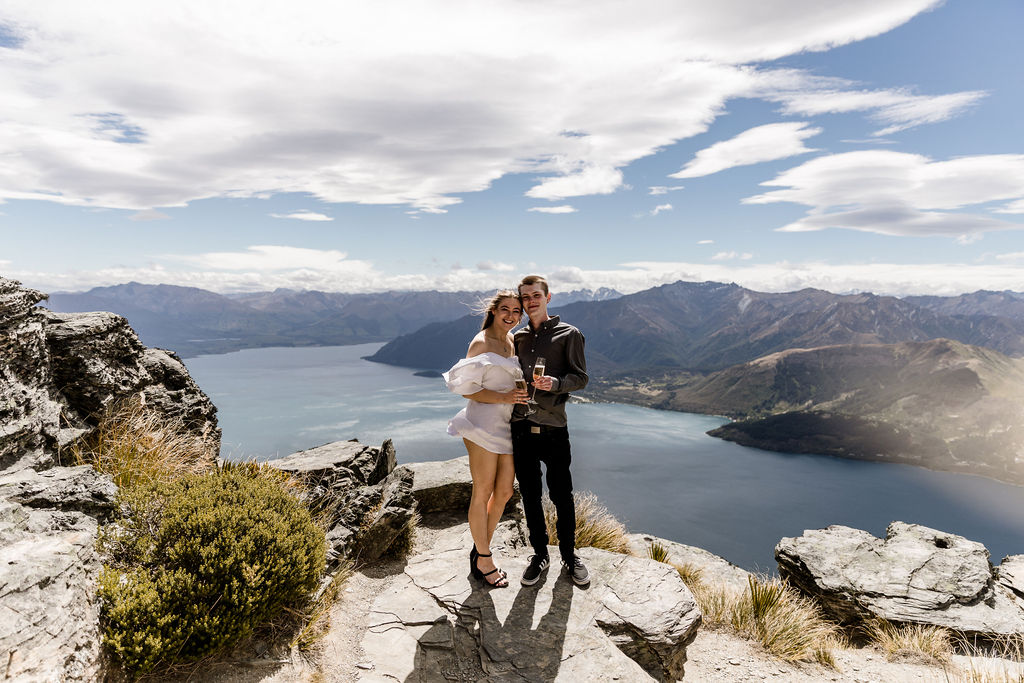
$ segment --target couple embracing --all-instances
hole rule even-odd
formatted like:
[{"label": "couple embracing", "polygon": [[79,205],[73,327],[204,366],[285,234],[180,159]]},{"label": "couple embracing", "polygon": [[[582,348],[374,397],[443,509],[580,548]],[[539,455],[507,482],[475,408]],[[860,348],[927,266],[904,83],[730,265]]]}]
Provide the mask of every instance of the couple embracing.
[{"label": "couple embracing", "polygon": [[[496,566],[490,550],[492,535],[513,492],[513,479],[519,483],[533,554],[520,582],[524,585],[534,585],[549,564],[548,539],[541,500],[542,488],[541,462],[545,465],[549,495],[555,507],[561,561],[575,584],[584,586],[590,583],[589,573],[575,552],[575,511],[570,470],[571,456],[565,408],[569,393],[586,387],[588,379],[584,354],[584,338],[578,329],[548,314],[549,286],[543,277],[532,275],[523,278],[517,290],[500,290],[488,303],[481,331],[473,338],[466,356],[444,375],[449,390],[469,398],[467,406],[449,422],[448,434],[462,437],[469,455],[473,489],[468,518],[474,545],[469,557],[472,575],[491,587],[508,587],[507,575]],[[525,312],[530,324],[512,335]],[[527,391],[524,377],[532,377],[532,392]]]}]

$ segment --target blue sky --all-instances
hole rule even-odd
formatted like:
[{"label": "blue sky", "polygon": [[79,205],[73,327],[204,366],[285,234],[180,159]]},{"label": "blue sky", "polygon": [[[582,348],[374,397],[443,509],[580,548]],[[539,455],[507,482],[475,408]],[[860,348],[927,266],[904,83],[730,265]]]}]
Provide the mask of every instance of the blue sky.
[{"label": "blue sky", "polygon": [[0,273],[46,291],[75,290],[130,281],[191,285],[224,292],[288,287],[342,291],[401,289],[485,289],[512,284],[527,271],[547,274],[558,289],[607,286],[630,292],[679,279],[731,281],[768,292],[811,286],[836,291],[952,294],[984,288],[1024,290],[1024,40],[1024,4],[1017,0],[758,1],[496,2],[482,1],[258,4],[220,1],[164,3],[7,0],[0,12]]}]

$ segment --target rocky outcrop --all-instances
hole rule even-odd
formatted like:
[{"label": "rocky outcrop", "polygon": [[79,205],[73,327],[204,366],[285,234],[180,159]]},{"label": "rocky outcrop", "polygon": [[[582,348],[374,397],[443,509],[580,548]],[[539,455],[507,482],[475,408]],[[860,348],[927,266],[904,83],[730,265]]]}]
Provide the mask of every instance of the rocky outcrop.
[{"label": "rocky outcrop", "polygon": [[46,298],[46,294],[22,287],[16,281],[0,278],[0,470],[32,469],[45,470],[57,463],[57,451],[75,439],[90,433],[107,407],[138,396],[150,407],[171,418],[181,418],[195,437],[206,442],[213,453],[219,450],[220,433],[216,418],[216,409],[191,378],[178,357],[172,352],[144,347],[123,318],[109,313],[56,314],[34,306]]},{"label": "rocky outcrop", "polygon": [[192,380],[181,361],[171,352],[145,348],[123,318],[109,313],[55,314],[34,306],[47,296],[0,276],[0,652],[7,679],[23,681],[96,680],[101,676],[95,583],[100,564],[94,552],[98,523],[113,510],[117,491],[109,476],[97,474],[90,466],[59,467],[63,448],[92,432],[106,409],[132,398],[169,418],[180,418],[190,432],[214,454],[219,448],[220,434],[213,404]]},{"label": "rocky outcrop", "polygon": [[802,591],[818,600],[826,611],[843,624],[854,624],[874,618],[882,618],[893,622],[944,626],[982,639],[1024,633],[1024,613],[1020,600],[1020,555],[1010,559],[1005,569],[993,570],[985,546],[959,536],[916,525],[894,522],[888,527],[886,539],[879,539],[864,531],[838,525],[818,530],[807,530],[801,537],[781,539],[775,550],[780,575]]},{"label": "rocky outcrop", "polygon": [[334,443],[298,452],[274,461],[269,464],[303,480],[311,505],[316,509],[324,509],[332,520],[326,537],[335,557],[345,557],[367,561],[376,559],[388,551],[407,531],[416,514],[416,504],[412,492],[414,474],[405,467],[396,468],[396,455],[390,439],[379,448],[368,447],[354,440]]},{"label": "rocky outcrop", "polygon": [[[454,511],[467,511],[472,495],[472,480],[469,467],[469,455],[458,458],[442,461],[419,462],[406,465],[415,475],[412,492],[417,501],[418,509],[423,514],[435,512]],[[518,509],[520,498],[518,484],[515,484],[512,496],[505,507],[505,513],[511,513]]]},{"label": "rocky outcrop", "polygon": [[[591,571],[592,581],[588,589],[577,588],[557,566],[549,568],[535,587],[521,587],[516,579],[527,565],[527,555],[510,553],[525,543],[516,520],[500,524],[492,547],[502,555],[501,565],[513,579],[509,589],[487,589],[468,576],[466,548],[472,545],[467,525],[461,524],[445,531],[432,550],[409,558],[403,574],[374,603],[362,647],[373,667],[360,681],[384,681],[492,680],[496,681],[681,680],[688,645],[696,635],[702,618],[693,598],[673,568],[654,561],[587,548],[578,550]],[[551,547],[552,557],[557,557],[557,548]]]}]

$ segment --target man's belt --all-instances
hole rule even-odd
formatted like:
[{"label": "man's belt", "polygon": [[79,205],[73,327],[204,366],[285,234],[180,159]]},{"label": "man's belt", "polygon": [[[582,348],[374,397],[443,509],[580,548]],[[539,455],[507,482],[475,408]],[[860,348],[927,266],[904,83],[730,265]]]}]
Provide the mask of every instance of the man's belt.
[{"label": "man's belt", "polygon": [[523,421],[523,427],[524,431],[531,434],[540,434],[565,429],[565,427],[545,425],[540,425],[527,421]]}]

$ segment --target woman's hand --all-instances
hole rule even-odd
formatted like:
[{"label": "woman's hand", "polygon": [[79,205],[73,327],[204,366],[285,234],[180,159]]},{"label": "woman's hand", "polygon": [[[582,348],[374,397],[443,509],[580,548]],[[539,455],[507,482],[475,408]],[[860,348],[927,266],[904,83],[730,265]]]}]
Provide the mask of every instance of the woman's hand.
[{"label": "woman's hand", "polygon": [[507,402],[515,404],[527,404],[529,395],[527,390],[514,389],[506,394],[510,398]]}]

